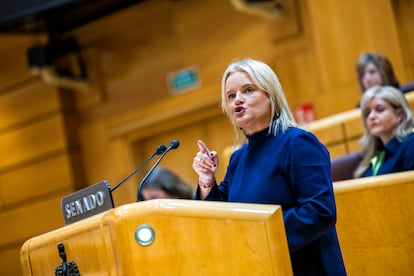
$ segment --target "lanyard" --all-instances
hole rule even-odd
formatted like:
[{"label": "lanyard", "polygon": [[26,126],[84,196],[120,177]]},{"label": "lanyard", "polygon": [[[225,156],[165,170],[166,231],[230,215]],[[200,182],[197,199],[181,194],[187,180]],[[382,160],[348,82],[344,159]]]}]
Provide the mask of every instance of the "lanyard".
[{"label": "lanyard", "polygon": [[384,160],[385,155],[385,151],[383,150],[381,150],[378,154],[371,159],[372,169],[372,175],[375,176],[377,175],[378,171]]}]

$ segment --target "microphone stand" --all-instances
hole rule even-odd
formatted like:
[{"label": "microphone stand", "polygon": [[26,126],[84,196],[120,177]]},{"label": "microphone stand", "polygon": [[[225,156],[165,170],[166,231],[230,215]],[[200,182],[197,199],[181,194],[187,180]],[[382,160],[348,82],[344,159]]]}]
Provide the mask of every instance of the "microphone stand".
[{"label": "microphone stand", "polygon": [[146,160],[143,164],[129,175],[119,183],[110,190],[110,192],[112,192],[114,191],[120,186],[127,181],[137,173],[144,167],[156,156],[160,154],[164,154],[167,150],[167,147],[163,144],[159,146],[158,147],[152,156]]},{"label": "microphone stand", "polygon": [[144,183],[158,165],[164,157],[170,150],[175,149],[179,146],[179,144],[178,140],[173,140],[170,144],[170,145],[160,156],[157,161],[156,161],[148,172],[142,179],[139,184],[137,191],[137,202],[143,201],[142,200],[142,198],[141,191]]}]

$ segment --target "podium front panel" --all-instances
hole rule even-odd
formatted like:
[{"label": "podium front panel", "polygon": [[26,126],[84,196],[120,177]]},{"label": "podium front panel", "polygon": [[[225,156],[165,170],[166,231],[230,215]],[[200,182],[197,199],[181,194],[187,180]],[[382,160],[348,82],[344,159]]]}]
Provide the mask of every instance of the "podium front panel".
[{"label": "podium front panel", "polygon": [[[81,275],[243,275],[292,275],[288,249],[282,215],[281,206],[170,199],[159,199],[124,205],[26,241],[21,250],[21,261],[25,275],[51,275],[62,262],[57,249],[59,242],[65,246],[67,261],[75,262]],[[140,244],[138,232],[143,226],[152,230],[145,233],[153,235],[153,240]]]}]

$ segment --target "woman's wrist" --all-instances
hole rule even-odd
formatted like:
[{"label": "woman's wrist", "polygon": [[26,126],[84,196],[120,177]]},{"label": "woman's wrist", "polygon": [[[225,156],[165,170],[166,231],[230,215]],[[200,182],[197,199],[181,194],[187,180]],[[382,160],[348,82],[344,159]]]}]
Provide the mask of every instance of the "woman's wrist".
[{"label": "woman's wrist", "polygon": [[209,181],[204,180],[204,182],[200,177],[198,183],[200,187],[200,188],[211,189],[215,184],[215,179],[213,179]]}]

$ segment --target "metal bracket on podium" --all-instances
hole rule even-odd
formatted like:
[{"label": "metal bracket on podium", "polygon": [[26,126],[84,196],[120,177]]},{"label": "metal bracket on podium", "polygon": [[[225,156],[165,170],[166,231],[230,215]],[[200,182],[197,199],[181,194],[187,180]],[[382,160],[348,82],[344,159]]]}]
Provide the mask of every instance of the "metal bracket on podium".
[{"label": "metal bracket on podium", "polygon": [[58,248],[59,256],[60,256],[62,260],[62,264],[55,268],[55,276],[80,276],[80,274],[77,266],[75,262],[67,262],[66,259],[66,255],[65,251],[64,246],[63,244],[58,244]]}]

